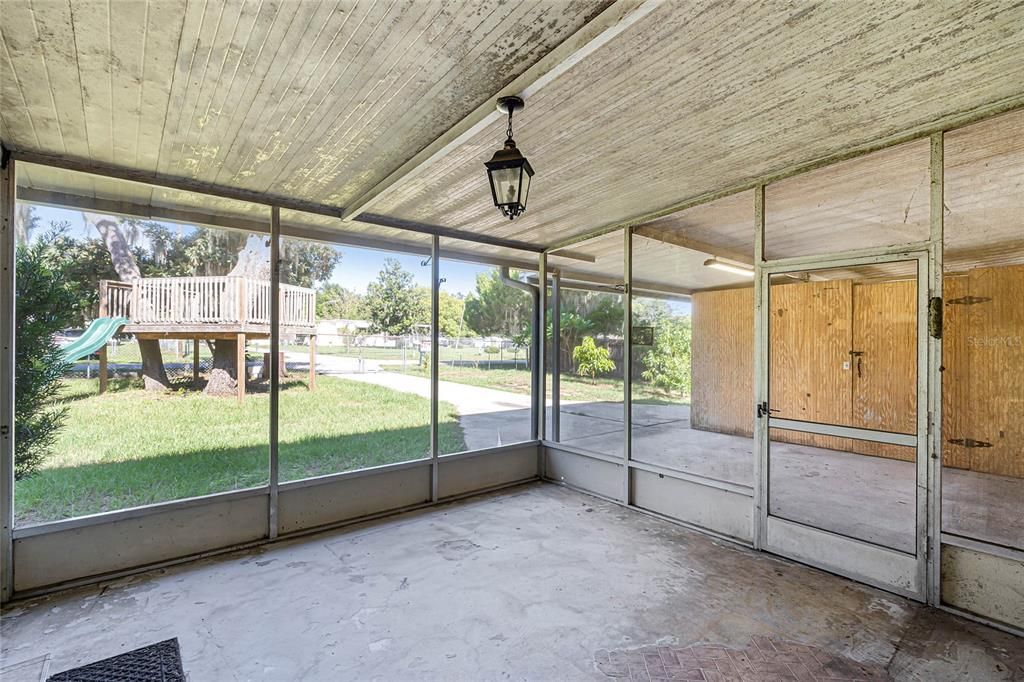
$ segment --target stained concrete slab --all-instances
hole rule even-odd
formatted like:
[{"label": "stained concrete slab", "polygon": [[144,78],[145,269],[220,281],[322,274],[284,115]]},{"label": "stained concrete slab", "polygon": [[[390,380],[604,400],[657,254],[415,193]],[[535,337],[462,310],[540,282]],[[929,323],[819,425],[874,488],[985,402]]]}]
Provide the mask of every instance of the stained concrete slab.
[{"label": "stained concrete slab", "polygon": [[[773,441],[770,453],[770,498],[772,514],[851,537],[912,553],[916,527],[914,498],[916,474],[914,463]],[[644,419],[633,425],[632,457],[637,461],[753,489],[754,483],[754,442],[752,438],[692,429],[688,410],[678,406],[642,405]],[[943,469],[943,531],[1010,547],[1024,548],[1024,479],[948,468]],[[624,434],[621,403],[576,403],[562,409],[561,442],[616,457],[622,457]]]},{"label": "stained concrete slab", "polygon": [[555,485],[538,483],[427,510],[226,555],[25,602],[8,609],[0,622],[0,667],[51,654],[51,671],[56,672],[171,637],[179,637],[185,668],[193,680],[606,680],[598,665],[600,652],[703,642],[742,648],[754,637],[772,637],[822,648],[866,665],[883,667],[897,680],[1010,680],[1024,677],[1024,643],[1020,639],[848,580],[708,537],[688,529]]}]

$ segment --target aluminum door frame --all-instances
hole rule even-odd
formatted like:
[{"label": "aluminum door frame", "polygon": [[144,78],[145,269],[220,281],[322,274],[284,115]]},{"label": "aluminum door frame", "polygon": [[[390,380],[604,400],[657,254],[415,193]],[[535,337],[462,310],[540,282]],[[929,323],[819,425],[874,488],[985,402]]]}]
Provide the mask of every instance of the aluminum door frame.
[{"label": "aluminum door frame", "polygon": [[[931,536],[934,526],[931,521],[935,460],[929,432],[930,405],[929,384],[934,356],[930,351],[928,322],[932,267],[928,241],[897,247],[764,261],[755,258],[755,415],[758,405],[769,404],[770,344],[770,276],[778,274],[894,262],[915,262],[917,266],[917,398],[916,433],[910,435],[807,422],[755,417],[756,463],[757,470],[755,544],[759,548],[890,591],[921,601],[927,601],[932,590],[929,578],[929,557],[938,545]],[[911,554],[769,515],[769,431],[773,426],[780,429],[797,426],[803,431],[825,435],[840,435],[876,442],[896,443],[916,446],[916,520],[915,553]]]}]

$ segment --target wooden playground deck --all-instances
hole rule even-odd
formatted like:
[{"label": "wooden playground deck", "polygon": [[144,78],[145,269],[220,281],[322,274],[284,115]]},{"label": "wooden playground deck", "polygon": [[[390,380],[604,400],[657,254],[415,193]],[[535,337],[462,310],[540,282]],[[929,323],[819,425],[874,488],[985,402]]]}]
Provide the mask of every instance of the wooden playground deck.
[{"label": "wooden playground deck", "polygon": [[[101,317],[124,317],[131,321],[122,331],[141,339],[191,339],[195,341],[224,339],[237,341],[236,378],[245,376],[245,346],[247,340],[270,338],[271,281],[239,277],[211,276],[194,277],[143,278],[134,282],[103,280],[99,283],[99,312]],[[280,289],[280,334],[284,338],[308,337],[310,352],[309,387],[314,386],[316,351],[316,291],[310,288],[281,284]],[[106,388],[106,349],[100,353],[101,392]],[[198,381],[198,343],[195,343],[194,376]],[[238,380],[238,398],[245,397],[245,380]]]}]

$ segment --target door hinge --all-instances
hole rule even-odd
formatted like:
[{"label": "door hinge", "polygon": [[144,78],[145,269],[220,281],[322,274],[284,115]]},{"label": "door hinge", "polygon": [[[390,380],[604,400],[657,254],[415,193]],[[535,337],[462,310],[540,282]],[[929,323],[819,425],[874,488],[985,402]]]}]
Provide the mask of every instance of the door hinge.
[{"label": "door hinge", "polygon": [[992,297],[978,297],[969,295],[964,297],[949,300],[946,304],[953,305],[973,305],[992,301]]},{"label": "door hinge", "polygon": [[928,320],[928,332],[931,337],[935,339],[941,339],[943,328],[943,301],[941,297],[933,297],[929,299]]},{"label": "door hinge", "polygon": [[968,448],[989,448],[993,447],[992,443],[988,442],[975,440],[970,438],[960,438],[956,439],[950,439],[946,442]]}]

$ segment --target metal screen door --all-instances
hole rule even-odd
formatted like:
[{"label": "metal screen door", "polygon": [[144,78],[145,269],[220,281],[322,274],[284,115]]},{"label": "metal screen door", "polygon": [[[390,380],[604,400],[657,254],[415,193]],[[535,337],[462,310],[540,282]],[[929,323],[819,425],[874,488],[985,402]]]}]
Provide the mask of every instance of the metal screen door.
[{"label": "metal screen door", "polygon": [[927,402],[928,252],[907,251],[872,255],[779,261],[759,266],[757,403],[759,543],[763,549],[911,597],[924,600],[926,589],[928,534]]}]

